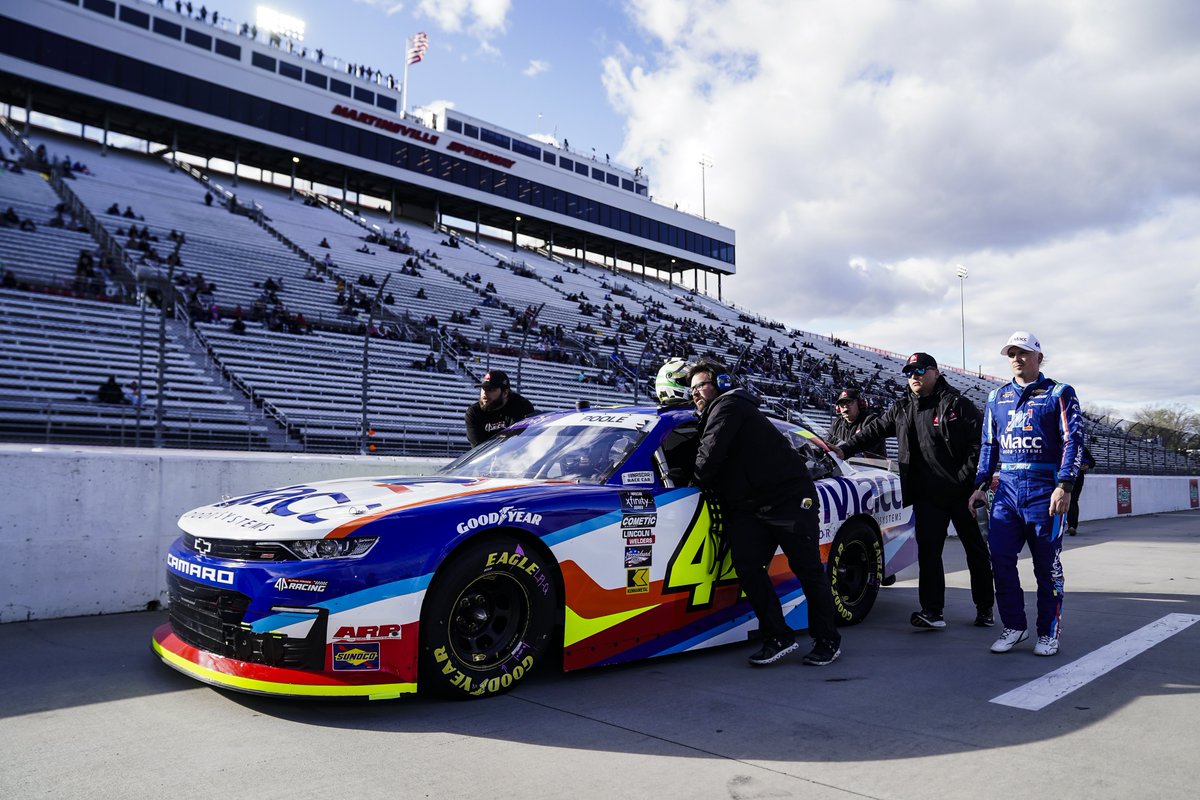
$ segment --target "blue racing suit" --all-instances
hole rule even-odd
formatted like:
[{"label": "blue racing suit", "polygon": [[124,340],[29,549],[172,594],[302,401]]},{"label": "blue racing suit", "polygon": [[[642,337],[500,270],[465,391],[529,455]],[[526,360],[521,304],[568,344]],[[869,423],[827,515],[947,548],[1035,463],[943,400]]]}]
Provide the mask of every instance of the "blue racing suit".
[{"label": "blue racing suit", "polygon": [[1051,493],[1060,485],[1069,493],[1079,473],[1085,439],[1084,421],[1074,388],[1039,374],[1037,381],[1023,387],[1014,381],[991,392],[985,409],[976,485],[986,491],[998,469],[999,479],[990,514],[988,540],[991,553],[998,609],[1004,628],[1026,630],[1028,626],[1017,568],[1018,553],[1028,543],[1037,582],[1037,635],[1058,638],[1063,592],[1063,576],[1060,557],[1065,515],[1049,516]]}]

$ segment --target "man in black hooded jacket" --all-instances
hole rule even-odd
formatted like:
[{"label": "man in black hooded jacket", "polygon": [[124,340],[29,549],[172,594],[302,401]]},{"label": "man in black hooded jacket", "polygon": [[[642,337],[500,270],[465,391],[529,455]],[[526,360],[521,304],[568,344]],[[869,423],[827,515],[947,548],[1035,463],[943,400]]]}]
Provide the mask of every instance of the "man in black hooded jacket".
[{"label": "man in black hooded jacket", "polygon": [[932,355],[918,352],[910,356],[903,369],[910,391],[876,419],[833,449],[845,458],[862,450],[866,442],[892,435],[897,437],[899,469],[904,503],[912,506],[918,552],[920,610],[912,614],[911,624],[919,629],[944,630],[945,580],[942,555],[949,525],[952,521],[965,550],[976,612],[975,626],[992,627],[995,595],[989,552],[976,519],[968,507],[980,450],[981,416],[977,408],[944,380]]},{"label": "man in black hooded jacket", "polygon": [[802,456],[758,408],[758,400],[744,389],[733,389],[721,366],[702,361],[689,370],[688,383],[701,421],[694,476],[696,484],[715,495],[721,509],[724,535],[741,585],[758,619],[765,638],[761,649],[748,659],[753,666],[767,666],[800,648],[783,615],[781,603],[767,569],[777,548],[781,548],[805,595],[813,646],[803,663],[816,666],[828,665],[840,655],[840,636],[836,628],[832,591],[819,555],[819,497]]}]

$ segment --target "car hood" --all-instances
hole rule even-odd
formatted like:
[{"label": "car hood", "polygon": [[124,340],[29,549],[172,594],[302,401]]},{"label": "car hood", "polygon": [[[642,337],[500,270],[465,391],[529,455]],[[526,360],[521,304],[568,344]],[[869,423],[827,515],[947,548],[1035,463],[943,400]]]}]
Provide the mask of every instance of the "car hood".
[{"label": "car hood", "polygon": [[367,523],[401,510],[418,508],[436,503],[468,502],[481,495],[516,489],[554,485],[562,487],[563,482],[515,479],[437,477],[386,477],[343,479],[296,485],[252,493],[197,508],[182,515],[178,524],[185,533],[210,538],[243,540],[337,538],[351,534]]}]

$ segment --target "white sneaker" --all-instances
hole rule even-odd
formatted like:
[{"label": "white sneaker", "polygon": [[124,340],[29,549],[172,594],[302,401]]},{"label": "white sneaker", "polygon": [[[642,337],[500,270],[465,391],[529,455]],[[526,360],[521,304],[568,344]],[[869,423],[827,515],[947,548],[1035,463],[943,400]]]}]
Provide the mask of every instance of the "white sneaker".
[{"label": "white sneaker", "polygon": [[1058,651],[1058,641],[1057,637],[1045,636],[1040,636],[1033,649],[1034,654],[1040,656],[1054,656]]},{"label": "white sneaker", "polygon": [[1008,652],[1017,644],[1028,638],[1028,631],[1004,628],[1002,634],[991,646],[991,652],[996,653],[1004,653]]}]

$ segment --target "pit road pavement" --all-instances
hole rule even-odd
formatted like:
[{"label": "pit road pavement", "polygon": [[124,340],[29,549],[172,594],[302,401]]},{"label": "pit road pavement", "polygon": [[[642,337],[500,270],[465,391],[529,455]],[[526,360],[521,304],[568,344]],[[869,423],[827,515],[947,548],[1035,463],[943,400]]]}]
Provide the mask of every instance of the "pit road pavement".
[{"label": "pit road pavement", "polygon": [[[844,656],[829,668],[804,667],[796,655],[766,670],[747,667],[750,644],[568,675],[541,673],[507,696],[476,702],[451,702],[415,697],[386,702],[285,700],[242,695],[203,686],[163,665],[149,650],[150,632],[166,618],[163,611],[0,625],[0,798],[493,798],[942,798],[1196,798],[1200,774],[1200,623],[1187,626],[1035,712],[992,702],[1157,621],[1200,618],[1200,512],[1087,522],[1063,549],[1066,592],[1061,652],[1054,658],[1035,658],[1029,641],[1004,656],[987,651],[999,628],[975,629],[961,545],[947,541],[947,630],[917,632],[907,621],[916,604],[915,567],[885,589],[866,623],[844,630]],[[1027,558],[1020,564],[1032,622],[1033,578]]]}]

